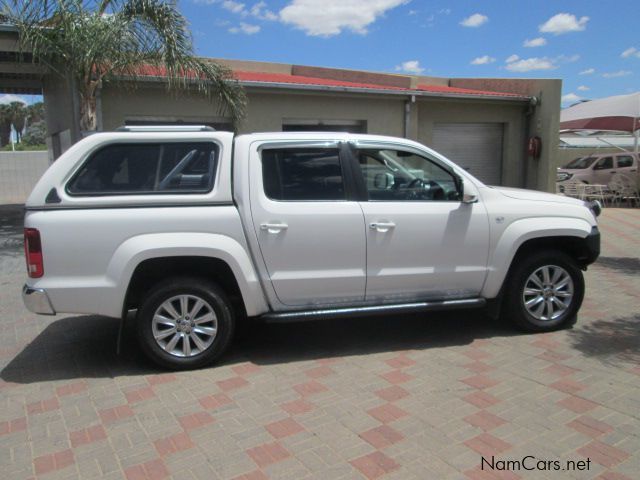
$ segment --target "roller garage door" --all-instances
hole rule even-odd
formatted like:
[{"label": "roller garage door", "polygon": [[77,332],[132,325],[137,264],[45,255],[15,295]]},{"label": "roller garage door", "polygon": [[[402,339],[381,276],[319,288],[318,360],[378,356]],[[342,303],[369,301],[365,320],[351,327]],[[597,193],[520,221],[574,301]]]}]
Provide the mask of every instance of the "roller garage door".
[{"label": "roller garage door", "polygon": [[432,148],[468,171],[473,175],[488,185],[500,185],[501,179],[503,148],[503,140],[504,128],[502,123],[436,123],[434,127]]}]

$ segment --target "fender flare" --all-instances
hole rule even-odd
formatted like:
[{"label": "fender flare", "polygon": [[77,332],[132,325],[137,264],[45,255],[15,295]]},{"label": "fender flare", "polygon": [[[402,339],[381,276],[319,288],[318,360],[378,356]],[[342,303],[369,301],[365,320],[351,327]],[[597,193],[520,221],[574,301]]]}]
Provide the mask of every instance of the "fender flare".
[{"label": "fender flare", "polygon": [[537,217],[539,218],[528,218],[515,221],[508,226],[497,241],[488,262],[488,273],[482,291],[482,296],[489,299],[494,298],[498,295],[512,263],[518,250],[526,241],[538,238],[563,237],[574,237],[584,239],[591,233],[592,225],[584,219],[575,218]]},{"label": "fender flare", "polygon": [[106,276],[109,282],[116,286],[117,290],[116,298],[119,311],[115,316],[120,316],[131,279],[136,268],[143,261],[156,258],[188,256],[198,256],[214,258],[223,261],[229,266],[235,277],[240,290],[246,311],[249,316],[253,316],[266,312],[268,308],[259,280],[250,257],[247,252],[247,248],[234,239],[226,235],[195,232],[161,233],[139,235],[126,240],[116,249],[107,268]]}]

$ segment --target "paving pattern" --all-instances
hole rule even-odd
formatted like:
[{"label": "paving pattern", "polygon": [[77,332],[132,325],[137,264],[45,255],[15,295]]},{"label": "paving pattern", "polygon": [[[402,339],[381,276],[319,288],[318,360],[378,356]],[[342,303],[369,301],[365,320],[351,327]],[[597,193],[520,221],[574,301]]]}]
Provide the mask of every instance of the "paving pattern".
[{"label": "paving pattern", "polygon": [[[2,207],[0,254],[0,469],[3,478],[81,479],[296,479],[587,479],[620,480],[640,477],[640,209],[606,209],[602,217],[603,251],[601,259],[586,273],[588,293],[576,328],[544,335],[524,335],[473,312],[348,320],[260,327],[236,344],[219,367],[183,373],[160,372],[143,360],[129,334],[119,357],[115,352],[118,321],[90,316],[37,317],[26,312],[19,297],[25,269],[19,239],[19,208]],[[525,459],[535,470],[499,469],[501,461]],[[556,460],[561,469],[571,460],[575,470],[551,471]]]}]

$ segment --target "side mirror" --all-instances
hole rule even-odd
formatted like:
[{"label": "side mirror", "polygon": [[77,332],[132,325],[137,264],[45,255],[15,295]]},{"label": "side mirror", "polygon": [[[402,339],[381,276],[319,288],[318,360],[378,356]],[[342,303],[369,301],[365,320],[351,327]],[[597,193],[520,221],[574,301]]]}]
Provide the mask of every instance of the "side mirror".
[{"label": "side mirror", "polygon": [[454,175],[455,182],[458,193],[458,197],[463,204],[469,204],[478,202],[478,196],[474,194],[464,194],[464,183],[463,178],[458,175]]},{"label": "side mirror", "polygon": [[374,188],[382,190],[386,190],[392,187],[394,183],[394,176],[387,172],[382,173],[377,173],[374,178]]}]

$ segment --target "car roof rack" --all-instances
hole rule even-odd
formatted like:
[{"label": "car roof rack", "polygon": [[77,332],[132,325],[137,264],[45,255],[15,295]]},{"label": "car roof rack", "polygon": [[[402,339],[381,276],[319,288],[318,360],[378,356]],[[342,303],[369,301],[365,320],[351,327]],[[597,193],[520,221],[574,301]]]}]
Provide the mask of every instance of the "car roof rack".
[{"label": "car roof rack", "polygon": [[121,126],[115,130],[119,132],[211,132],[215,131],[214,127],[203,125],[133,125],[128,126]]}]

